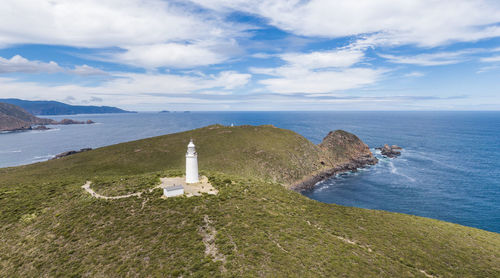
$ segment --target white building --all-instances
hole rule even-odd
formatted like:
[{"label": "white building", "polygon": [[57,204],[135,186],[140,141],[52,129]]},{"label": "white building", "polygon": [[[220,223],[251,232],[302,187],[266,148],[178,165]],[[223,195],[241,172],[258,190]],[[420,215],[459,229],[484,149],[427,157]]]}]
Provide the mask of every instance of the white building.
[{"label": "white building", "polygon": [[198,170],[197,154],[196,151],[195,146],[192,139],[189,143],[186,155],[186,183],[199,183]]},{"label": "white building", "polygon": [[163,188],[163,195],[167,197],[172,197],[179,196],[184,194],[184,189],[182,185],[178,185],[180,186],[171,186]]}]

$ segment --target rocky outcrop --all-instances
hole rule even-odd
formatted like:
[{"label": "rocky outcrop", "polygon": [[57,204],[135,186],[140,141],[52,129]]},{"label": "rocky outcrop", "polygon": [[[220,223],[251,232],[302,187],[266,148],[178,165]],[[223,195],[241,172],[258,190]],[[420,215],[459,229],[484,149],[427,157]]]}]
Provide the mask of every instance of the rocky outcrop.
[{"label": "rocky outcrop", "polygon": [[386,157],[393,158],[400,156],[402,148],[396,145],[388,146],[390,145],[386,144],[382,147],[379,147],[375,149],[380,150],[382,155]]},{"label": "rocky outcrop", "polygon": [[83,121],[78,121],[70,119],[64,119],[59,122],[54,124],[66,125],[77,124],[93,124],[96,123],[91,120]]},{"label": "rocky outcrop", "polygon": [[38,125],[40,126],[35,126],[30,129],[34,130],[47,130],[51,129],[49,128],[44,125]]},{"label": "rocky outcrop", "polygon": [[370,165],[375,165],[378,161],[378,159],[374,157],[368,146],[355,135],[351,133],[341,130],[337,130],[328,134],[319,145],[321,152],[321,159],[320,163],[323,167],[322,169],[311,175],[299,181],[292,185],[292,189],[297,190],[303,190],[311,188],[317,183],[339,173],[351,171],[357,171],[357,169],[366,167]]},{"label": "rocky outcrop", "polygon": [[75,154],[92,150],[92,148],[85,148],[78,150],[74,150],[61,153],[53,157],[52,159],[57,159],[61,158]]}]

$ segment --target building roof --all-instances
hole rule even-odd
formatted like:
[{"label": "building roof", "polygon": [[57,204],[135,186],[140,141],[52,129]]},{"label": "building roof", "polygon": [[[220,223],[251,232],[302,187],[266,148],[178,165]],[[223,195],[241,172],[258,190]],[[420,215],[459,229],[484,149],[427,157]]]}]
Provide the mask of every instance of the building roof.
[{"label": "building roof", "polygon": [[172,191],[180,189],[183,189],[183,186],[181,185],[176,185],[178,186],[174,186],[164,187],[164,190],[168,191]]}]

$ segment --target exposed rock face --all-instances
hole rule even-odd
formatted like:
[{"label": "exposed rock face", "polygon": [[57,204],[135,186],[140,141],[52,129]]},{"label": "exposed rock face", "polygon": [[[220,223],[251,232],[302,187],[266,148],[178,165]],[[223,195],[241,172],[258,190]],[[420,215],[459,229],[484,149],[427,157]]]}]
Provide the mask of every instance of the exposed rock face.
[{"label": "exposed rock face", "polygon": [[83,148],[78,151],[76,150],[69,151],[61,153],[53,157],[52,159],[57,159],[68,156],[79,153],[92,150],[92,148]]},{"label": "exposed rock face", "polygon": [[377,159],[372,154],[368,146],[355,135],[351,133],[341,130],[337,130],[328,134],[319,146],[323,151],[324,155],[325,165],[334,167],[351,163],[352,164],[363,165],[373,165],[377,163]]},{"label": "exposed rock face", "polygon": [[368,146],[355,135],[342,130],[337,130],[328,134],[319,145],[322,154],[320,163],[324,168],[317,173],[293,185],[292,188],[296,190],[302,190],[311,188],[318,182],[339,173],[350,171],[357,171],[358,168],[363,168],[369,165],[375,165],[378,161],[378,159],[374,157]]},{"label": "exposed rock face", "polygon": [[394,158],[401,155],[401,152],[402,148],[396,145],[388,146],[390,145],[386,144],[382,147],[379,147],[375,149],[380,150],[382,155],[390,158]]}]

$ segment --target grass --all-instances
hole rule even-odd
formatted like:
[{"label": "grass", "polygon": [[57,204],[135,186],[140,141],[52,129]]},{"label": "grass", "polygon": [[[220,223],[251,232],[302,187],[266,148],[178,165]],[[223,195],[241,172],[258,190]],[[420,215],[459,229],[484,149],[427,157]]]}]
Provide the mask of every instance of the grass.
[{"label": "grass", "polygon": [[[500,273],[500,234],[430,219],[395,213],[319,203],[283,187],[282,183],[304,175],[320,166],[299,167],[317,158],[317,147],[294,132],[268,127],[245,127],[231,128],[210,126],[206,128],[111,146],[57,160],[0,170],[0,277],[32,276],[95,277],[150,276],[171,277],[215,277],[256,276],[289,277],[347,276],[426,277],[421,271],[437,277],[498,277]],[[80,188],[87,179],[95,181],[92,188],[102,194],[120,194],[152,187],[160,176],[177,176],[183,174],[185,145],[191,136],[196,140],[201,168],[219,192],[217,196],[207,195],[199,197],[161,199],[161,189],[135,197],[116,200],[96,200]],[[223,263],[206,256],[200,228],[206,215],[216,231],[215,246],[226,259]]]},{"label": "grass", "polygon": [[141,192],[155,187],[160,184],[160,179],[163,175],[160,173],[154,173],[146,175],[136,175],[113,177],[97,177],[91,180],[92,184],[91,185],[92,189],[97,193],[101,195],[108,196],[114,196],[125,195],[137,192]]}]

